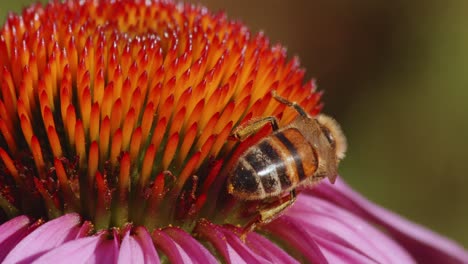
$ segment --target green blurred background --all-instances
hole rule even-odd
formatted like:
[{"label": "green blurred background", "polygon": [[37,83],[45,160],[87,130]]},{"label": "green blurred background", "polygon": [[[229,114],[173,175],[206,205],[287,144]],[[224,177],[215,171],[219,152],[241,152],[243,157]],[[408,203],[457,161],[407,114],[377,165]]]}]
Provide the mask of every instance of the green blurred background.
[{"label": "green blurred background", "polygon": [[[198,1],[213,11],[225,10],[230,18],[242,20],[254,31],[264,30],[273,43],[279,42],[286,46],[290,55],[298,55],[307,71],[307,78],[317,78],[320,89],[325,90],[325,112],[336,117],[343,127],[350,143],[348,154],[340,169],[342,176],[356,189],[372,200],[403,215],[450,237],[468,247],[468,46],[468,1],[462,0],[437,1],[375,0],[301,0],[291,1],[275,0],[202,0]],[[32,0],[18,0],[0,2],[0,21],[3,22],[8,11],[18,12]]]}]

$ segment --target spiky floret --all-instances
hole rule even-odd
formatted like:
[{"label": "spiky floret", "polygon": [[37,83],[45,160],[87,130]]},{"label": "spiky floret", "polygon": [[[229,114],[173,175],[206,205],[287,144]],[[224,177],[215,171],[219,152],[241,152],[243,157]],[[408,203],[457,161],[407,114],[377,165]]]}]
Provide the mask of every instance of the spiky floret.
[{"label": "spiky floret", "polygon": [[298,102],[312,115],[317,114],[321,107],[313,82],[303,83],[304,72],[296,59],[287,62],[285,48],[272,46],[262,33],[254,35],[241,23],[229,21],[223,13],[213,14],[207,12],[204,8],[161,1],[70,1],[54,2],[45,6],[33,5],[20,16],[10,15],[0,34],[0,206],[3,210],[2,217],[10,217],[22,212],[37,217],[54,218],[68,212],[78,212],[96,225],[97,229],[124,226],[128,221],[151,229],[174,224],[189,228],[194,220],[202,217],[223,222],[226,216],[221,213],[236,207],[236,203],[225,195],[224,181],[229,168],[247,146],[265,134],[266,130],[241,144],[227,139],[234,127],[254,117],[276,115],[284,125],[294,118],[295,113],[271,98],[270,91],[274,90],[290,100]]}]

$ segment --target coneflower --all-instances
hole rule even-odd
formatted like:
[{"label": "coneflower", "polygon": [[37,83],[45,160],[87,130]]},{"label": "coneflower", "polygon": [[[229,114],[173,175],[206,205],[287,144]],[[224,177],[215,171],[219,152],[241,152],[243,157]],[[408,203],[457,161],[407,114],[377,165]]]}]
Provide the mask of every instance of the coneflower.
[{"label": "coneflower", "polygon": [[321,111],[320,94],[312,81],[305,82],[297,59],[288,60],[285,49],[278,45],[272,46],[263,34],[253,34],[241,23],[228,20],[223,13],[212,14],[206,8],[163,1],[79,1],[70,0],[46,5],[32,5],[20,15],[10,15],[0,32],[0,226],[0,260],[4,263],[144,263],[216,263],[220,261],[231,263],[293,263],[302,262],[325,263],[460,263],[468,261],[468,253],[460,246],[372,204],[352,191],[338,178],[334,185],[325,182],[315,188],[302,190],[295,204],[280,217],[241,238],[242,227],[252,216],[252,204],[238,201],[226,192],[226,178],[237,158],[252,144],[271,132],[269,126],[242,142],[229,139],[233,129],[253,118],[276,115],[282,127],[292,121],[297,113],[272,98],[271,91],[299,104],[313,117]]}]

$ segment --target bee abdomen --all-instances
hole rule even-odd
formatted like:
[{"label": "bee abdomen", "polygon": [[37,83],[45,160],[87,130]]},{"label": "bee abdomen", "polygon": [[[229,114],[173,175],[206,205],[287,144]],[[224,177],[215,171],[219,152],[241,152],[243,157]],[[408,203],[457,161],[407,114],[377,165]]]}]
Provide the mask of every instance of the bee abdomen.
[{"label": "bee abdomen", "polygon": [[317,158],[311,145],[307,142],[298,130],[293,128],[276,132],[250,148],[239,158],[238,162],[231,175],[229,185],[229,189],[232,194],[240,198],[248,200],[255,200],[278,195],[295,187],[300,182],[313,175],[317,167]]},{"label": "bee abdomen", "polygon": [[240,157],[230,179],[231,191],[236,196],[249,200],[262,199],[266,197],[278,195],[294,184],[289,177],[288,166],[284,161],[282,151],[274,140],[268,137],[249,149],[244,155]]},{"label": "bee abdomen", "polygon": [[314,176],[318,166],[318,158],[316,152],[312,146],[302,134],[300,131],[295,128],[289,128],[275,133],[271,138],[275,140],[281,147],[283,158],[290,169],[287,175],[295,185],[309,178]]},{"label": "bee abdomen", "polygon": [[236,196],[239,196],[245,199],[249,199],[247,198],[251,196],[259,197],[265,193],[260,189],[260,185],[259,180],[254,169],[247,163],[241,158],[238,162],[236,166],[229,179],[229,192]]},{"label": "bee abdomen", "polygon": [[259,144],[259,148],[262,152],[271,162],[271,169],[276,169],[276,174],[279,180],[281,188],[283,191],[294,185],[298,181],[294,178],[292,178],[288,175],[291,173],[291,169],[287,161],[286,162],[287,157],[279,145],[275,142],[274,138],[267,138]]},{"label": "bee abdomen", "polygon": [[292,184],[287,180],[281,180],[281,175],[285,175],[285,168],[280,156],[273,146],[269,145],[268,138],[263,140],[258,144],[248,149],[239,159],[229,179],[229,190],[233,195],[246,200],[253,200],[262,199],[266,197],[277,195],[281,193],[285,186],[289,186]]}]

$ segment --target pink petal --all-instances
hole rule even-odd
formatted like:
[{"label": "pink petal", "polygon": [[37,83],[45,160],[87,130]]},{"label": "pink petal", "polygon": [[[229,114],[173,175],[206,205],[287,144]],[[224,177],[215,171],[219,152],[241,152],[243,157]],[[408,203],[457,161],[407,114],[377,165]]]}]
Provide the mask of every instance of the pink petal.
[{"label": "pink petal", "polygon": [[200,221],[197,226],[196,231],[200,235],[205,238],[219,251],[226,261],[228,263],[270,263],[268,260],[259,255],[254,252],[243,243],[232,231],[227,229],[211,223],[205,220],[206,221]]},{"label": "pink petal", "polygon": [[[190,255],[182,246],[177,243],[167,234],[161,230],[155,230],[153,233],[153,238],[155,243],[167,256],[171,263],[203,263],[204,259],[202,255],[202,257],[197,253]],[[185,238],[192,237],[188,234],[185,234]],[[212,261],[209,257],[207,261]]]},{"label": "pink petal", "polygon": [[30,223],[30,219],[26,216],[18,216],[1,225],[0,226],[0,263],[11,250],[23,237],[27,235],[28,231],[28,227]]},{"label": "pink petal", "polygon": [[95,252],[95,263],[107,263],[111,264],[117,263],[119,252],[120,243],[119,242],[119,233],[115,230],[114,229],[113,239],[107,239],[102,241],[99,245]]},{"label": "pink petal", "polygon": [[329,241],[325,239],[318,238],[316,242],[319,246],[321,251],[329,262],[329,263],[338,264],[342,263],[345,264],[350,264],[354,263],[359,264],[373,264],[380,263],[371,259],[348,247]]},{"label": "pink petal", "polygon": [[81,226],[77,234],[76,238],[78,238],[87,237],[93,229],[93,224],[89,221],[85,221]]},{"label": "pink petal", "polygon": [[160,259],[158,255],[152,239],[151,236],[146,229],[147,228],[141,227],[137,227],[135,230],[136,237],[143,250],[145,257],[145,263],[153,263],[158,264],[160,263]]},{"label": "pink petal", "polygon": [[341,207],[345,208],[366,219],[387,229],[390,234],[403,246],[408,250],[419,263],[468,263],[468,252],[456,243],[433,232],[421,226],[404,219],[397,215],[374,204],[352,190],[339,178],[333,186],[328,183],[323,183],[313,191],[314,194],[325,198],[332,201]]},{"label": "pink petal", "polygon": [[38,228],[18,243],[7,256],[3,263],[29,263],[41,256],[50,250],[59,246],[68,241],[74,239],[79,231],[80,218],[78,214],[68,214],[47,222]]},{"label": "pink petal", "polygon": [[366,257],[373,262],[386,263],[414,263],[415,261],[408,255],[406,251],[390,238],[369,224],[364,220],[344,210],[329,202],[306,194],[302,194],[298,198],[296,203],[287,213],[288,216],[293,218],[301,224],[311,230],[311,234],[315,237],[317,242],[324,240],[329,241],[339,246],[339,249],[344,248]]},{"label": "pink petal", "polygon": [[329,263],[318,245],[315,241],[312,232],[297,221],[296,222],[294,218],[288,217],[286,212],[286,214],[276,220],[270,224],[264,227],[276,235],[280,237],[285,241],[293,248],[297,249],[310,263],[317,263],[322,264]]},{"label": "pink petal", "polygon": [[271,262],[272,263],[300,263],[292,257],[282,249],[272,242],[264,237],[254,232],[252,232],[247,235],[246,242],[249,248],[250,248],[255,252]]},{"label": "pink petal", "polygon": [[144,255],[141,248],[139,244],[133,236],[130,236],[130,231],[127,231],[124,237],[120,248],[118,260],[118,263],[143,263],[144,261]]},{"label": "pink petal", "polygon": [[[218,262],[214,256],[202,245],[189,234],[179,228],[167,228],[162,231],[169,236],[172,241],[171,245],[173,246],[173,250],[184,251],[186,255],[190,256],[191,262],[196,263],[211,263],[216,264]],[[173,262],[171,258],[169,259]]]},{"label": "pink petal", "polygon": [[66,260],[66,264],[94,263],[110,263],[104,261],[101,259],[97,260],[95,252],[99,249],[99,245],[102,243],[105,238],[106,234],[102,233],[104,234],[94,236],[76,239],[63,244],[49,251],[34,261],[34,263],[42,263],[47,264],[57,262],[57,260]]},{"label": "pink petal", "polygon": [[137,236],[130,235],[130,231],[126,232],[121,245],[118,259],[118,263],[160,263],[159,258],[153,245],[152,240],[150,236],[144,228],[137,228]]}]

